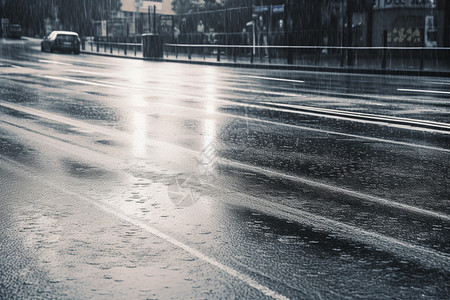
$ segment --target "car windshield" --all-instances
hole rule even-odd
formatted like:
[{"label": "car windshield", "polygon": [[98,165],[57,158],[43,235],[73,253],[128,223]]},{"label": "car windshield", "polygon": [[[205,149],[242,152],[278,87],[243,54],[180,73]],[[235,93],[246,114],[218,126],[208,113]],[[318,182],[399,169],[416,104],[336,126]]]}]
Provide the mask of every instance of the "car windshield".
[{"label": "car windshield", "polygon": [[75,41],[77,38],[78,37],[74,35],[62,34],[58,34],[57,39],[70,42]]},{"label": "car windshield", "polygon": [[54,39],[56,36],[57,35],[56,32],[52,32],[48,35],[48,39]]}]

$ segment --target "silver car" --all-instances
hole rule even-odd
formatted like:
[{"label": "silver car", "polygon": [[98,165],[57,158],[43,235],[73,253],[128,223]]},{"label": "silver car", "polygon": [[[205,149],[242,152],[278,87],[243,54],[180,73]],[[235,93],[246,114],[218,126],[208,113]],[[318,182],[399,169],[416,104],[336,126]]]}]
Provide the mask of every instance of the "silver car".
[{"label": "silver car", "polygon": [[45,37],[41,43],[41,51],[53,52],[55,51],[72,53],[79,54],[80,52],[80,44],[81,44],[79,36],[76,32],[64,31],[52,31],[49,35]]}]

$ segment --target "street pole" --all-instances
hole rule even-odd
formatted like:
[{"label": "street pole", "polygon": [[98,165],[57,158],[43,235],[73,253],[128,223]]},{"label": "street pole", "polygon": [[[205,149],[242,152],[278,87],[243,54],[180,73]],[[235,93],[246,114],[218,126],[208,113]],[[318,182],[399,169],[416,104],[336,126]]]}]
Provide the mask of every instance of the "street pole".
[{"label": "street pole", "polygon": [[341,11],[342,23],[341,42],[341,67],[344,67],[345,62],[346,50],[345,52],[343,48],[344,44],[345,24],[344,11],[344,0],[341,0]]},{"label": "street pole", "polygon": [[152,18],[152,10],[150,4],[148,7],[147,5],[148,15],[148,31],[150,34],[151,30],[150,31],[152,24],[151,20]]},{"label": "street pole", "polygon": [[[353,8],[353,0],[347,0],[347,33],[348,31],[347,38],[347,47],[348,47],[352,47],[353,41]],[[348,48],[348,58],[347,65],[349,66],[353,66],[353,53],[352,49]]]},{"label": "street pole", "polygon": [[287,63],[289,64],[293,64],[293,48],[292,50],[293,42],[293,22],[291,14],[292,14],[292,9],[291,2],[293,1],[287,0],[286,0],[286,4],[285,13],[287,16],[287,23],[284,24],[286,30],[287,28],[287,47],[288,45],[287,54]]},{"label": "street pole", "polygon": [[135,36],[139,35],[138,34],[138,20],[139,10],[139,6],[137,5],[136,4],[135,20]]},{"label": "street pole", "polygon": [[368,11],[367,32],[367,42],[366,42],[368,47],[372,47],[373,41],[372,42],[373,37],[372,39],[373,32],[372,34],[373,26],[373,4],[371,3],[365,5],[365,9],[369,10]]},{"label": "street pole", "polygon": [[444,47],[450,47],[450,1],[447,1],[441,0],[439,4],[441,4],[442,3],[444,7]]},{"label": "street pole", "polygon": [[153,6],[154,12],[154,20],[153,18],[154,26],[154,34],[158,33],[157,32],[156,23],[156,17],[157,19],[156,12],[156,5]]}]

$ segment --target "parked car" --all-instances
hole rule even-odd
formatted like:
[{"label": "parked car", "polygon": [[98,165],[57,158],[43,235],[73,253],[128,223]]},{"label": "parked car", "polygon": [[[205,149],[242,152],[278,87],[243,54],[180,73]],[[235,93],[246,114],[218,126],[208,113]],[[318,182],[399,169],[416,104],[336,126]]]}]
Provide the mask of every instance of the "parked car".
[{"label": "parked car", "polygon": [[22,35],[22,30],[20,25],[18,24],[11,24],[8,28],[7,34],[8,32],[8,37],[13,38],[15,38],[20,39]]},{"label": "parked car", "polygon": [[81,42],[79,37],[76,32],[64,31],[52,31],[49,35],[45,37],[41,43],[41,51],[46,52],[44,51],[52,52],[57,51],[61,52],[65,52],[79,54],[80,52],[80,46]]}]

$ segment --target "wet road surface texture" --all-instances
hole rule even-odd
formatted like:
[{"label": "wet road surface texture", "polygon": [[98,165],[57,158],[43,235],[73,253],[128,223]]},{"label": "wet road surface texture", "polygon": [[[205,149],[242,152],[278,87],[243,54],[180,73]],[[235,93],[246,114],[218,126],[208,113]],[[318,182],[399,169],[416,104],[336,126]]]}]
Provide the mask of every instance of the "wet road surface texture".
[{"label": "wet road surface texture", "polygon": [[38,41],[23,39],[19,41],[1,40],[0,48],[0,298],[193,299],[229,298],[272,299],[449,299],[450,293],[450,80],[446,78],[354,75],[292,71],[258,70],[142,61],[99,56],[41,53]]}]

